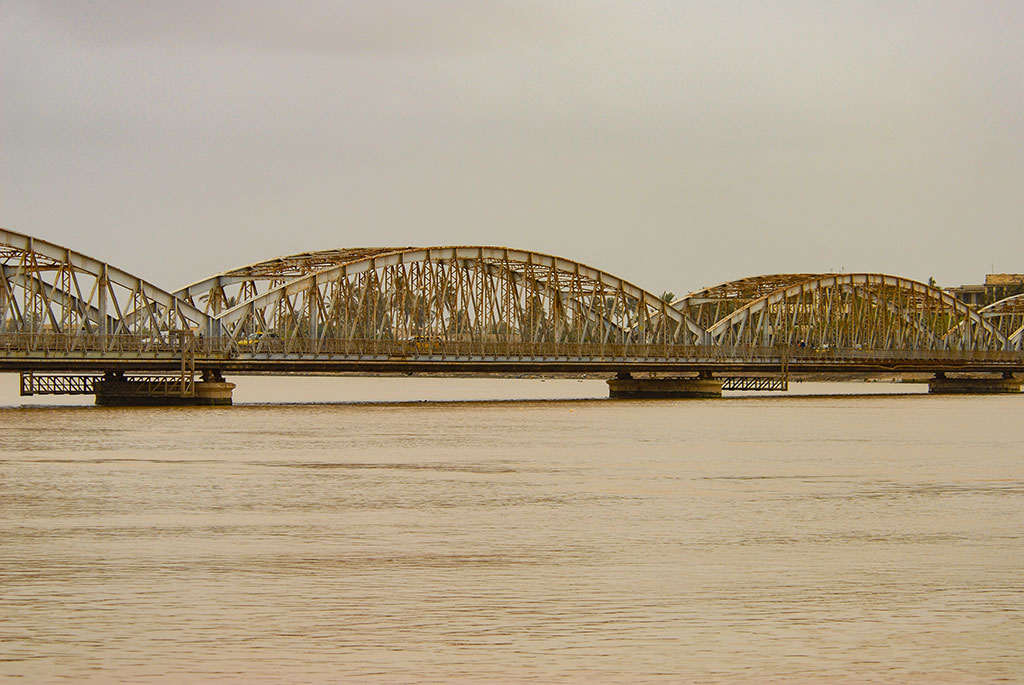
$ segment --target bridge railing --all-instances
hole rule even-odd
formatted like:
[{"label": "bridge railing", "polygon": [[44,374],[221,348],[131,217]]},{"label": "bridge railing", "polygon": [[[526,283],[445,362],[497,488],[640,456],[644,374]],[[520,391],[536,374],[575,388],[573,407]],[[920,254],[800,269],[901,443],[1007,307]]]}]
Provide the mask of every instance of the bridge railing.
[{"label": "bridge railing", "polygon": [[[463,340],[459,341],[437,340],[339,339],[283,339],[275,338],[256,341],[229,341],[221,347],[230,355],[239,357],[277,355],[327,357],[362,357],[366,356],[396,358],[491,358],[495,357],[616,359],[637,357],[654,358],[676,358],[706,356],[714,347],[680,345],[549,342],[524,342],[485,340]],[[219,347],[217,341],[210,341],[213,348]]]},{"label": "bridge railing", "polygon": [[314,359],[383,358],[397,360],[446,360],[507,358],[611,361],[627,359],[758,362],[815,365],[834,363],[887,361],[1009,362],[1024,361],[1024,353],[1017,351],[989,350],[887,350],[844,348],[817,349],[794,346],[746,346],[549,342],[518,342],[491,340],[470,340],[454,341],[431,338],[403,340],[375,339],[303,338],[283,339],[267,335],[257,339],[207,338],[185,331],[174,331],[157,336],[26,333],[0,333],[0,357],[108,357],[118,359],[129,357],[165,359],[186,354],[208,359],[272,359],[281,357]]},{"label": "bridge railing", "polygon": [[743,346],[550,342],[521,342],[476,340],[454,341],[435,339],[426,340],[269,338],[257,341],[207,340],[208,349],[218,349],[235,358],[286,357],[384,357],[398,359],[510,358],[596,360],[641,359],[747,361],[786,362],[790,364],[809,364],[854,361],[920,360],[986,362],[1024,360],[1022,352],[995,350],[881,350],[854,348],[803,348],[796,346]]},{"label": "bridge railing", "polygon": [[190,331],[174,331],[152,336],[140,336],[129,334],[103,335],[93,334],[68,334],[44,332],[38,333],[0,333],[0,355],[16,353],[29,354],[35,353],[77,355],[93,353],[117,355],[128,353],[143,354],[147,353],[167,355],[179,354],[192,335]]}]

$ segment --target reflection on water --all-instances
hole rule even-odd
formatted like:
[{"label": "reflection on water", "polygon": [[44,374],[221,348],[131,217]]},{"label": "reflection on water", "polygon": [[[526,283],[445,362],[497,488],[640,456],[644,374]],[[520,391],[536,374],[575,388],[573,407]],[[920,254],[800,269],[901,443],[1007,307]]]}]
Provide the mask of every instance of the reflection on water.
[{"label": "reflection on water", "polygon": [[[254,405],[212,409],[9,408],[1,410],[0,481],[0,677],[150,681],[467,680],[599,680],[990,682],[1024,674],[1024,471],[1019,397],[821,396],[618,402],[599,400]],[[532,397],[601,397],[600,384],[528,381]],[[446,400],[502,391],[450,379],[428,390]],[[415,380],[392,379],[381,395],[413,395],[425,391]],[[311,384],[308,394],[329,402],[335,386]]]}]

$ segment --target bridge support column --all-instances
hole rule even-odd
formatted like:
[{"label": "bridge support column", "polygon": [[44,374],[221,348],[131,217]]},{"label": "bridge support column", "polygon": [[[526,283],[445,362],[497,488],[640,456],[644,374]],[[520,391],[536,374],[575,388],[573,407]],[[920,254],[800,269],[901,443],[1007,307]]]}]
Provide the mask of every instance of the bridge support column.
[{"label": "bridge support column", "polygon": [[996,394],[1021,393],[1022,379],[1015,379],[1012,373],[1004,374],[1002,378],[947,378],[943,372],[935,373],[935,378],[929,381],[929,393],[934,394]]},{"label": "bridge support column", "polygon": [[697,378],[652,378],[634,379],[627,373],[619,373],[615,378],[607,380],[609,387],[609,396],[616,399],[671,398],[714,398],[722,396],[722,380],[711,378],[709,374],[703,373]]},{"label": "bridge support column", "polygon": [[125,377],[117,373],[108,373],[94,384],[95,400],[97,405],[112,406],[232,406],[232,394],[235,384],[225,381],[219,372],[204,372],[202,380],[193,382],[189,393],[183,393],[180,380]]}]

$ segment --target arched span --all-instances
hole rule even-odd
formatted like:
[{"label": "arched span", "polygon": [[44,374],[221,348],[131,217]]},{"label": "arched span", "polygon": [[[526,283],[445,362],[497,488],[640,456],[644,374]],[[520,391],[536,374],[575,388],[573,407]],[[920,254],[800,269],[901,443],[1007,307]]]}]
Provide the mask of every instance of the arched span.
[{"label": "arched span", "polygon": [[[368,248],[349,248],[299,253],[257,262],[220,273],[179,289],[173,294],[195,305],[197,300],[204,306],[207,313],[218,314],[224,309],[233,307],[243,301],[255,298],[268,290],[285,284],[296,278],[337,266],[394,253],[406,253],[421,249],[414,247],[372,247]],[[519,283],[524,283],[524,275],[512,272],[511,276]],[[587,312],[587,316],[595,323],[601,318],[593,312]],[[494,265],[487,265],[488,273],[494,273]],[[560,299],[566,304],[563,292]]]},{"label": "arched span", "polygon": [[979,310],[979,314],[983,317],[1007,337],[1007,349],[1018,350],[1024,349],[1024,293],[1008,296]]},{"label": "arched span", "polygon": [[49,334],[68,336],[133,336],[153,342],[167,341],[172,333],[191,330],[208,331],[211,318],[167,292],[124,271],[65,247],[7,229],[0,229],[0,331],[8,333]]},{"label": "arched span", "polygon": [[708,333],[718,345],[801,345],[814,348],[848,348],[908,350],[953,349],[1002,350],[1007,339],[974,310],[942,290],[913,280],[882,274],[855,273],[821,276],[787,286],[747,304],[714,325]]},{"label": "arched span", "polygon": [[705,330],[655,295],[610,274],[564,258],[501,247],[464,246],[419,248],[371,248],[363,256],[285,281],[223,312],[217,319],[225,332],[239,342],[254,335],[271,333],[287,340],[357,339],[467,341],[506,343],[625,343],[694,344],[702,341]]},{"label": "arched span", "polygon": [[715,324],[735,311],[762,297],[794,284],[807,281],[826,274],[804,273],[806,274],[777,274],[753,276],[725,282],[693,292],[671,302],[672,306],[689,316],[706,329],[712,328]]},{"label": "arched span", "polygon": [[176,290],[173,294],[215,316],[239,303],[256,297],[266,291],[300,277],[332,267],[387,253],[416,249],[409,247],[380,247],[376,248],[346,248],[298,253],[264,260],[228,270],[200,280]]}]

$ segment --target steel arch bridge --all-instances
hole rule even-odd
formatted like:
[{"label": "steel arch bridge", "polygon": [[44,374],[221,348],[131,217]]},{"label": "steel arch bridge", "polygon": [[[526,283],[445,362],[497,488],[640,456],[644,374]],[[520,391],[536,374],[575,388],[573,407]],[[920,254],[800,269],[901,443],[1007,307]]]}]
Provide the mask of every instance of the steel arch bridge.
[{"label": "steel arch bridge", "polygon": [[725,375],[798,371],[933,371],[1024,372],[1024,296],[1012,297],[977,311],[936,287],[898,276],[864,273],[779,274],[729,281],[670,302],[622,278],[571,259],[504,247],[468,246],[350,248],[292,254],[231,269],[170,292],[80,252],[20,233],[0,228],[0,369],[44,376],[48,373],[179,374],[182,393],[191,391],[195,374],[219,382],[222,373],[614,373],[624,378],[631,373]]}]

